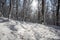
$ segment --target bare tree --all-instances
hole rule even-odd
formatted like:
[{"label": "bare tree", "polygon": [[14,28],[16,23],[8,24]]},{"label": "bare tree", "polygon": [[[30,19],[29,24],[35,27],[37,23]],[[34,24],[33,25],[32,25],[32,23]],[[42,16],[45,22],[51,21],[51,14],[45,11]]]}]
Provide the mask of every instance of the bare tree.
[{"label": "bare tree", "polygon": [[38,0],[38,23],[42,23],[43,19],[43,18],[44,14],[43,16],[44,12],[44,0]]},{"label": "bare tree", "polygon": [[60,8],[60,1],[58,0],[57,12],[56,17],[56,24],[57,26],[60,25],[60,10],[59,12]]},{"label": "bare tree", "polygon": [[16,17],[18,21],[18,0],[16,0]]}]

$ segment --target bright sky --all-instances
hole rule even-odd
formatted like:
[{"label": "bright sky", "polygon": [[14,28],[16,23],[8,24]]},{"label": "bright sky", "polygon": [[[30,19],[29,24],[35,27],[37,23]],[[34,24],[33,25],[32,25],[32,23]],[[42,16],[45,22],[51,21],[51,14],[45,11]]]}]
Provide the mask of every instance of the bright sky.
[{"label": "bright sky", "polygon": [[50,0],[46,0],[46,2],[49,7],[48,8],[49,10],[47,11],[51,11],[52,9],[52,5]]},{"label": "bright sky", "polygon": [[31,3],[31,8],[34,13],[38,8],[38,1],[37,0],[33,0],[32,5]]},{"label": "bright sky", "polygon": [[9,6],[9,0],[6,1],[7,6]]}]

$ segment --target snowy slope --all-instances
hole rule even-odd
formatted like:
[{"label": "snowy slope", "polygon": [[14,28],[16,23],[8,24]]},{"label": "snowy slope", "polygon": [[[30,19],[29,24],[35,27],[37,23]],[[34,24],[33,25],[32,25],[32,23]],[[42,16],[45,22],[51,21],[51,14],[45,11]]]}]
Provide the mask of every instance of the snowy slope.
[{"label": "snowy slope", "polygon": [[60,40],[60,27],[54,26],[49,26],[35,23],[22,22],[21,20],[21,22],[13,20],[9,19],[11,20],[9,20],[6,18],[1,17],[0,20],[0,40]]}]

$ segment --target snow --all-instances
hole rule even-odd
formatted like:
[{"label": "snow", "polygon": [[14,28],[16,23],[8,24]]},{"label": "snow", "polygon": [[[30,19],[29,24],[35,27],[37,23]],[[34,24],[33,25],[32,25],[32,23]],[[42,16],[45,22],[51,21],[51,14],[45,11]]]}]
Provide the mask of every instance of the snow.
[{"label": "snow", "polygon": [[[0,40],[60,40],[60,28],[59,30],[60,27],[56,26],[49,25],[48,27],[48,25],[44,25],[36,23],[25,22],[21,21],[20,22],[15,20],[9,19],[9,22],[7,18],[5,18],[1,17],[0,20]],[[6,22],[6,20],[7,20],[7,21]]]}]

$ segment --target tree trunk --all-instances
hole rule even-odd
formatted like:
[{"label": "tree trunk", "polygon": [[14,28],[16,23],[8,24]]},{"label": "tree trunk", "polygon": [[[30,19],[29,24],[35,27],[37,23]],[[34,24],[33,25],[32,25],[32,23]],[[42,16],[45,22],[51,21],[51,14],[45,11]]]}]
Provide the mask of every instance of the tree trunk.
[{"label": "tree trunk", "polygon": [[18,0],[16,0],[16,18],[18,21]]}]

